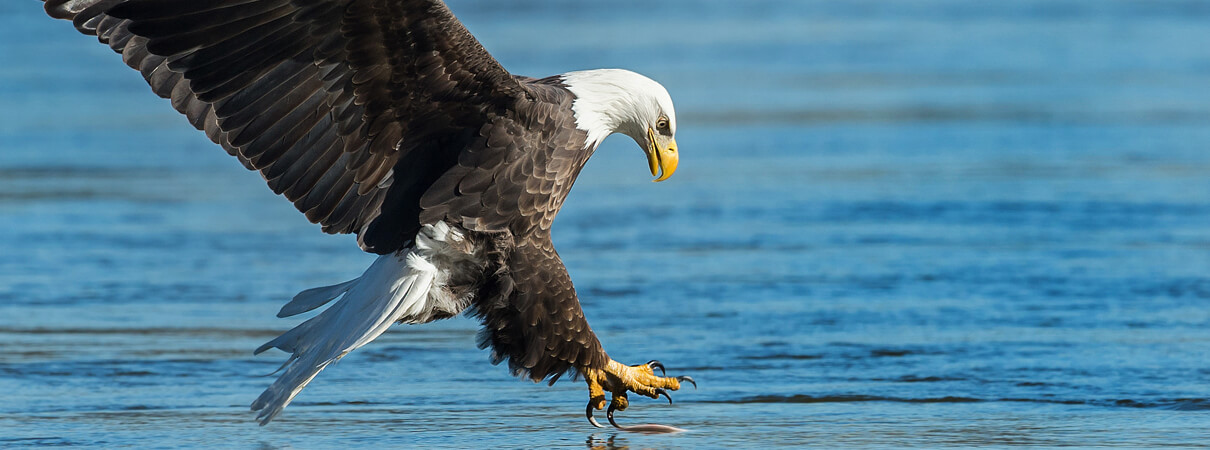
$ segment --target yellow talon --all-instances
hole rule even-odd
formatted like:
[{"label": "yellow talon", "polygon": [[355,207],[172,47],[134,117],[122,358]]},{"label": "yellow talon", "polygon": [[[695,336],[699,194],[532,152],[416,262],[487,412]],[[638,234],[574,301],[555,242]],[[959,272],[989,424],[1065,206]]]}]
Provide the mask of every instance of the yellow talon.
[{"label": "yellow talon", "polygon": [[692,378],[684,376],[676,377],[655,376],[654,369],[658,367],[663,371],[665,367],[657,361],[633,366],[628,366],[611,359],[604,369],[584,369],[582,373],[588,385],[590,400],[586,409],[587,418],[594,426],[602,427],[594,418],[591,411],[606,408],[605,391],[611,392],[608,415],[611,423],[617,427],[613,420],[613,412],[625,410],[629,405],[627,393],[632,392],[649,397],[658,399],[661,395],[668,398],[670,405],[672,401],[667,392],[679,390],[681,381],[691,382],[697,387]]}]

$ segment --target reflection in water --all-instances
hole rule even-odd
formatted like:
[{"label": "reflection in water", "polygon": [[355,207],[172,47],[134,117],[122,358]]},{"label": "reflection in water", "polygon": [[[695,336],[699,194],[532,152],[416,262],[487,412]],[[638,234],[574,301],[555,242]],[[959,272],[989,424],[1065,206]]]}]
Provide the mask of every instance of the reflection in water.
[{"label": "reflection in water", "polygon": [[599,433],[589,434],[586,440],[586,445],[589,450],[625,450],[630,449],[628,445],[619,446],[615,444],[617,437],[617,432],[610,432],[607,437],[602,438]]}]

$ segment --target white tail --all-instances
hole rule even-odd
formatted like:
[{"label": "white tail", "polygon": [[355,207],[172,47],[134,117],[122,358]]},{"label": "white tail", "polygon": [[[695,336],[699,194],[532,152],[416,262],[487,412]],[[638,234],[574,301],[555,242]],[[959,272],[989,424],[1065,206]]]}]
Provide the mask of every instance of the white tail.
[{"label": "white tail", "polygon": [[449,286],[451,271],[481,267],[473,248],[465,243],[464,234],[442,222],[431,225],[425,225],[417,235],[413,247],[391,254],[380,256],[359,278],[336,285],[306,290],[297,295],[279,311],[278,316],[285,317],[312,310],[340,296],[337,302],[321,313],[256,349],[257,354],[274,347],[292,353],[291,357],[282,365],[286,371],[253,402],[251,409],[258,412],[257,419],[264,426],[281,412],[304,387],[325,367],[376,338],[395,322],[421,323],[457,314],[470,303],[469,294],[455,295]]}]

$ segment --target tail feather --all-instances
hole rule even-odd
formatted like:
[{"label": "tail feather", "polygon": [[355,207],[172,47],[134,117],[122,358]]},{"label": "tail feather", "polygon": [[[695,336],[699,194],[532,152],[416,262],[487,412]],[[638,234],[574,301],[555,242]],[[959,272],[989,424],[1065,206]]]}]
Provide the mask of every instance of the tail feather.
[{"label": "tail feather", "polygon": [[[426,226],[418,237],[416,247],[399,252],[380,256],[359,278],[340,284],[303,291],[281,309],[279,316],[287,316],[311,310],[340,297],[324,311],[256,349],[257,354],[274,347],[292,354],[282,367],[286,370],[251,404],[251,409],[258,412],[257,419],[263,426],[276,417],[319,372],[351,351],[368,343],[383,333],[395,322],[424,322],[432,319],[434,308],[464,308],[465,304],[450,306],[448,299],[441,301],[440,289],[449,275],[429,261],[438,255],[449,258],[450,242],[461,240],[461,235],[441,222],[435,225]],[[459,257],[469,257],[466,252]]]},{"label": "tail feather", "polygon": [[335,285],[315,288],[305,290],[294,296],[292,300],[282,307],[277,314],[277,317],[282,318],[295,315],[312,310],[327,303],[348,291],[357,280],[356,279]]},{"label": "tail feather", "polygon": [[252,405],[252,409],[259,412],[257,418],[261,425],[266,424],[282,411],[303,388],[323,369],[349,352],[366,344],[385,332],[390,325],[403,318],[408,310],[423,304],[434,273],[428,270],[420,270],[408,263],[411,255],[392,254],[382,256],[359,278],[350,282],[339,301],[320,314],[308,320],[257,349],[256,354],[275,347],[293,354],[285,371]]}]

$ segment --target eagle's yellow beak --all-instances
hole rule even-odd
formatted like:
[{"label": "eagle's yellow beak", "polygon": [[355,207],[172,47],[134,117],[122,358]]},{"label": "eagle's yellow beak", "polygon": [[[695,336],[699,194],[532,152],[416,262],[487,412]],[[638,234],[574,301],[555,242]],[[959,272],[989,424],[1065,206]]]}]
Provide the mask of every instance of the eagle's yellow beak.
[{"label": "eagle's yellow beak", "polygon": [[657,176],[654,182],[664,181],[673,175],[677,167],[679,159],[675,139],[671,138],[666,138],[657,134],[653,129],[648,128],[648,145],[646,151],[650,169],[652,176]]}]

